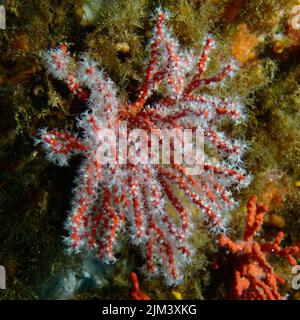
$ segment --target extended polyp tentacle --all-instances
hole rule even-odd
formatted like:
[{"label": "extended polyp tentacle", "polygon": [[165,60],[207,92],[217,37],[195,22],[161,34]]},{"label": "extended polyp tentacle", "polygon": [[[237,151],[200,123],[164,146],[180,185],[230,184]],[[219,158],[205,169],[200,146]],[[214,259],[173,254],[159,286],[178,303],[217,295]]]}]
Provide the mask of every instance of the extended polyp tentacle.
[{"label": "extended polyp tentacle", "polygon": [[184,128],[186,129],[190,127],[187,122],[188,116],[195,117],[199,119],[202,118],[207,118],[208,114],[206,110],[202,110],[200,109],[196,110],[189,108],[184,108],[179,110],[165,109],[162,110],[148,109],[140,113],[141,117],[149,117],[152,121],[164,123],[172,125],[172,127],[183,128],[179,121],[184,121]]},{"label": "extended polyp tentacle", "polygon": [[177,164],[172,164],[172,165],[174,169],[174,175],[177,171],[181,174],[182,178],[186,180],[187,181],[189,185],[193,186],[197,192],[197,193],[202,194],[204,194],[207,199],[211,204],[211,205],[216,207],[217,209],[221,209],[221,207],[219,203],[219,199],[216,198],[214,193],[208,184],[202,179],[200,175],[197,177],[201,184],[201,187],[200,185],[197,180],[197,179],[190,175],[186,174],[186,169],[183,167]]},{"label": "extended polyp tentacle", "polygon": [[94,113],[95,117],[100,117],[109,121],[113,120],[117,115],[120,103],[117,97],[116,89],[112,81],[103,74],[102,70],[99,69],[96,62],[87,58],[86,56],[83,56],[78,69],[77,76],[79,80],[81,85],[88,88],[91,91],[88,103]]},{"label": "extended polyp tentacle", "polygon": [[88,91],[80,86],[79,80],[77,78],[74,71],[70,69],[70,65],[73,60],[71,57],[66,44],[62,44],[61,46],[55,49],[52,49],[45,53],[43,57],[49,73],[56,78],[63,81],[68,85],[68,89],[73,93],[77,95],[80,99],[84,100],[88,99],[89,95]]},{"label": "extended polyp tentacle", "polygon": [[173,99],[177,99],[180,95],[183,89],[185,76],[185,69],[184,62],[181,55],[179,51],[179,47],[177,42],[167,30],[164,30],[165,46],[168,58],[165,75],[162,81],[163,81],[167,91],[165,100],[169,98]]},{"label": "extended polyp tentacle", "polygon": [[211,127],[204,131],[204,136],[215,146],[218,153],[223,152],[230,155],[235,155],[238,160],[242,149],[242,145],[237,142],[232,143],[229,139],[222,134],[223,135],[221,135],[213,129]]},{"label": "extended polyp tentacle", "polygon": [[229,116],[234,119],[236,119],[242,116],[243,114],[243,108],[242,104],[238,101],[226,99],[207,96],[202,95],[202,96],[193,95],[189,95],[184,99],[185,101],[196,102],[205,105],[211,105],[219,116]]},{"label": "extended polyp tentacle", "polygon": [[[142,126],[145,125],[149,128],[146,128],[151,131],[151,134],[153,134],[163,139],[164,131],[165,128],[162,128],[161,127],[160,122],[162,122],[166,125],[168,125],[170,129],[175,129],[175,133],[178,145],[177,146],[177,147],[181,146],[182,147],[183,145],[182,126],[175,120],[169,120],[168,122],[164,122],[164,120],[161,116],[161,115],[156,112],[148,112],[150,113],[146,113],[147,117],[140,117],[143,123]],[[174,142],[170,139],[170,146],[171,152],[175,150]],[[160,128],[162,129],[157,129],[155,128]],[[172,159],[168,159],[166,160],[170,160]],[[182,148],[181,149],[178,150],[182,150]],[[160,143],[161,145],[161,140]]]},{"label": "extended polyp tentacle", "polygon": [[210,171],[217,175],[223,175],[229,177],[234,177],[237,181],[237,183],[240,183],[244,181],[246,177],[245,176],[245,175],[238,171],[233,169],[227,168],[226,168],[223,166],[216,165],[207,163],[204,163],[203,167],[204,171]]},{"label": "extended polyp tentacle", "polygon": [[47,71],[54,77],[60,80],[66,81],[70,72],[69,66],[72,59],[66,45],[61,45],[61,46],[55,49],[51,49],[48,51],[44,53],[43,58],[47,68]]},{"label": "extended polyp tentacle", "polygon": [[185,89],[183,93],[183,98],[186,98],[191,92],[194,88],[194,84],[199,80],[202,74],[206,69],[208,60],[209,60],[209,54],[212,49],[214,46],[214,42],[212,38],[208,36],[205,43],[204,48],[199,59],[197,63],[196,69],[196,73],[190,82]]},{"label": "extended polyp tentacle", "polygon": [[234,204],[232,200],[228,194],[226,194],[226,190],[219,183],[215,183],[208,178],[206,175],[205,179],[202,175],[192,176],[185,174],[185,168],[179,165],[174,165],[174,170],[181,173],[182,177],[186,179],[190,186],[194,186],[195,190],[200,194],[200,193],[204,195],[206,201],[209,201],[211,206],[215,208],[221,212],[223,208],[231,208]]},{"label": "extended polyp tentacle", "polygon": [[148,271],[150,276],[157,274],[158,270],[156,263],[155,265],[154,253],[155,241],[153,232],[149,227],[147,230],[147,241],[145,245],[146,251],[146,267]]},{"label": "extended polyp tentacle", "polygon": [[166,194],[168,199],[173,206],[175,208],[179,215],[181,224],[184,231],[187,231],[189,227],[189,219],[188,214],[185,208],[183,207],[178,199],[173,192],[165,179],[161,178],[163,179],[160,179],[160,182]]},{"label": "extended polyp tentacle", "polygon": [[214,83],[218,83],[222,82],[225,78],[231,75],[234,69],[233,65],[231,64],[227,64],[220,73],[216,75],[209,78],[201,79],[196,79],[191,85],[190,91],[192,92],[194,90],[200,87],[205,85],[209,85]]},{"label": "extended polyp tentacle", "polygon": [[[232,207],[234,204],[234,203],[228,194],[227,190],[223,188],[221,184],[219,183],[210,182],[215,191],[215,193],[220,194],[220,195],[222,199],[227,205],[228,207]],[[201,180],[204,180],[200,177],[202,176],[197,177]]]},{"label": "extended polyp tentacle", "polygon": [[146,231],[145,224],[145,219],[143,211],[143,206],[141,192],[139,183],[137,179],[131,176],[128,177],[128,182],[130,197],[132,200],[134,215],[132,218],[132,227],[134,230],[133,234],[135,235],[132,239],[134,243],[138,244],[144,241],[145,237],[145,229]]},{"label": "extended polyp tentacle", "polygon": [[200,208],[205,220],[209,223],[213,230],[218,231],[222,230],[224,228],[222,219],[209,207],[205,205],[198,195],[194,192],[191,189],[187,183],[182,178],[178,176],[174,173],[166,170],[158,166],[157,165],[157,170],[159,170],[160,174],[175,183],[179,188],[183,190],[188,198]]},{"label": "extended polyp tentacle", "polygon": [[[144,187],[145,191],[144,192],[145,202],[147,205],[148,212],[154,216],[156,220],[163,222],[163,225],[166,226],[166,230],[178,241],[183,244],[186,240],[186,236],[184,231],[188,230],[182,230],[176,226],[172,220],[168,215],[165,209],[165,202],[162,198],[162,183],[156,179],[156,173],[154,167],[146,166],[144,171],[146,178],[144,183]],[[155,184],[150,182],[155,181]]]},{"label": "extended polyp tentacle", "polygon": [[[98,243],[98,255],[107,262],[114,262],[115,260],[113,253],[113,246],[115,242],[115,238],[118,231],[124,224],[125,220],[126,213],[121,204],[128,205],[124,199],[123,196],[112,198],[113,197],[111,193],[108,189],[104,188],[103,191],[102,203],[103,205],[93,209],[96,213],[92,218],[92,222],[89,237],[89,247],[91,251]],[[121,205],[118,208],[118,213],[112,209],[110,203],[116,203]]]},{"label": "extended polyp tentacle", "polygon": [[92,220],[90,216],[91,214],[91,208],[95,200],[96,196],[96,192],[98,183],[95,181],[94,172],[94,167],[90,162],[85,161],[83,166],[80,169],[80,175],[77,180],[77,185],[74,191],[73,208],[70,215],[68,217],[66,224],[66,228],[69,232],[69,236],[66,241],[71,249],[77,252],[83,247],[88,240],[86,230],[89,229],[87,222]]},{"label": "extended polyp tentacle", "polygon": [[164,203],[161,186],[157,178],[156,172],[153,166],[147,165],[145,165],[143,169],[144,179],[143,183],[143,187],[145,190],[146,196],[150,202],[148,209],[153,208],[158,209],[158,212],[161,212],[164,208],[165,203]]},{"label": "extended polyp tentacle", "polygon": [[161,11],[158,16],[156,27],[152,40],[150,48],[150,58],[145,73],[145,77],[142,85],[140,91],[138,98],[129,106],[129,110],[134,114],[140,111],[142,107],[143,107],[153,88],[153,77],[155,73],[155,65],[157,64],[158,54],[158,48],[162,40],[162,30],[165,19],[165,13]]},{"label": "extended polyp tentacle", "polygon": [[107,196],[105,196],[103,204],[103,208],[105,216],[103,220],[102,233],[101,239],[98,245],[98,254],[101,259],[108,263],[117,261],[114,256],[114,252],[113,248],[115,243],[115,239],[120,225],[122,221],[116,211],[112,208],[113,202],[113,197],[109,190],[106,190]]},{"label": "extended polyp tentacle", "polygon": [[[162,198],[160,201],[159,207],[157,207],[158,203],[157,201],[160,197],[163,189],[160,180],[156,182],[156,173],[154,167],[150,166],[146,166],[143,171],[144,179],[142,187],[142,193],[144,198],[147,221],[147,235],[146,250],[147,268],[151,270],[151,274],[161,270],[167,277],[169,282],[172,283],[179,280],[177,270],[181,262],[179,255],[185,258],[190,257],[191,253],[190,249],[186,241],[188,235],[175,224],[172,219],[165,210],[164,201]],[[150,182],[155,181],[155,184]]]},{"label": "extended polyp tentacle", "polygon": [[74,154],[83,153],[88,151],[88,147],[77,137],[65,131],[62,131],[55,129],[48,131],[46,129],[42,129],[39,133],[39,139],[36,139],[36,143],[41,142],[43,146],[47,152],[47,158],[48,160],[57,164],[61,166],[64,166],[68,164],[68,159]]},{"label": "extended polyp tentacle", "polygon": [[103,209],[99,207],[97,209],[96,205],[93,209],[93,212],[95,212],[95,215],[92,217],[91,222],[90,231],[88,235],[88,247],[90,251],[96,247],[96,243],[98,232],[98,228],[103,218]]},{"label": "extended polyp tentacle", "polygon": [[151,215],[148,220],[148,224],[153,233],[153,239],[155,239],[156,245],[160,252],[160,257],[162,261],[162,266],[164,266],[166,272],[166,276],[169,280],[171,282],[175,282],[179,275],[176,264],[176,259],[172,246],[170,242],[165,236],[162,231],[157,225],[155,221]]}]

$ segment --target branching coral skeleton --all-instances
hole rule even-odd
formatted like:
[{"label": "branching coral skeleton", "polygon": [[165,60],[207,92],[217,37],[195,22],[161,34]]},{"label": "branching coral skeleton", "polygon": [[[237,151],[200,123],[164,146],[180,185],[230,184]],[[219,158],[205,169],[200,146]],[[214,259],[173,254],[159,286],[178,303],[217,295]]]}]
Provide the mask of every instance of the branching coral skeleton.
[{"label": "branching coral skeleton", "polygon": [[[70,236],[66,240],[70,252],[95,252],[100,258],[108,263],[115,262],[114,249],[118,234],[127,228],[133,244],[139,245],[146,258],[145,270],[148,275],[163,275],[169,285],[179,283],[182,279],[182,268],[191,258],[193,251],[188,241],[192,228],[190,214],[183,206],[178,195],[179,191],[183,190],[186,196],[201,212],[210,229],[215,232],[223,232],[226,228],[226,221],[223,214],[231,210],[236,204],[229,189],[234,186],[238,189],[249,185],[250,177],[243,168],[242,156],[247,146],[244,142],[228,138],[218,128],[218,123],[226,118],[238,123],[245,118],[242,106],[237,99],[223,99],[212,96],[199,94],[199,87],[223,84],[226,77],[232,76],[234,69],[233,62],[223,66],[217,75],[205,78],[203,75],[207,68],[210,53],[214,46],[213,40],[209,35],[204,42],[202,52],[198,58],[192,51],[181,50],[178,43],[166,25],[167,13],[159,9],[158,18],[149,49],[149,60],[146,67],[145,76],[136,100],[131,103],[122,103],[118,96],[114,85],[97,66],[96,62],[84,55],[79,63],[73,59],[65,45],[50,50],[43,56],[47,69],[52,76],[65,82],[72,93],[87,101],[88,108],[77,121],[77,127],[84,133],[80,136],[54,129],[49,131],[45,129],[40,131],[40,139],[47,152],[47,159],[59,165],[67,165],[69,158],[75,154],[81,154],[84,158],[78,172],[71,211],[65,224]],[[126,121],[130,129],[139,128],[149,132],[153,129],[175,128],[196,130],[200,127],[204,132],[204,144],[211,151],[205,157],[202,175],[190,177],[183,166],[173,163],[168,165],[154,164],[116,163],[102,164],[97,155],[100,146],[104,143],[100,129],[107,128],[117,131],[120,121]],[[163,97],[153,105],[147,104],[148,98],[157,90],[163,93]],[[177,217],[171,217],[166,211],[166,203],[170,203],[176,209]]]},{"label": "branching coral skeleton", "polygon": [[297,260],[293,257],[299,255],[299,249],[297,246],[281,247],[281,243],[284,237],[284,233],[280,231],[273,242],[260,243],[259,240],[255,240],[256,234],[261,230],[263,223],[263,218],[268,209],[261,204],[257,204],[257,196],[251,196],[248,201],[247,208],[246,228],[243,241],[234,242],[223,233],[220,238],[220,246],[228,249],[231,254],[236,256],[237,262],[235,273],[235,277],[233,294],[233,298],[237,299],[256,300],[279,300],[286,299],[280,293],[278,289],[278,284],[284,284],[285,280],[276,274],[268,260],[268,255],[276,255],[285,258],[291,266],[296,266]]}]

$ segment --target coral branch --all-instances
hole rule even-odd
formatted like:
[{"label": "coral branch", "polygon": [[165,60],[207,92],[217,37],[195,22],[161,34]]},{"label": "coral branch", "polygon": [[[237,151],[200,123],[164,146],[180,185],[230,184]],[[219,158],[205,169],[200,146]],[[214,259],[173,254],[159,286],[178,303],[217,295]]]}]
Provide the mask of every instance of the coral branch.
[{"label": "coral branch", "polygon": [[79,153],[83,153],[88,151],[88,147],[81,140],[67,132],[60,131],[55,129],[51,130],[48,132],[44,129],[39,132],[39,139],[36,139],[36,143],[42,142],[44,147],[48,152],[47,156],[48,160],[58,164],[58,165],[63,166],[68,164],[68,159],[74,154]]},{"label": "coral branch", "polygon": [[251,196],[248,201],[247,208],[247,212],[246,227],[243,241],[237,242],[232,241],[228,236],[222,234],[219,240],[220,246],[229,250],[231,254],[235,255],[238,260],[235,273],[235,281],[233,293],[233,298],[240,299],[271,300],[281,300],[285,298],[279,293],[278,284],[284,284],[284,280],[276,274],[268,260],[268,254],[274,254],[286,258],[290,265],[294,266],[297,262],[294,256],[299,254],[299,248],[295,246],[281,248],[280,244],[284,236],[283,232],[279,232],[274,241],[261,244],[254,239],[255,235],[261,230],[263,222],[264,213],[267,212],[267,208],[261,204],[257,204],[257,200],[256,196]]},{"label": "coral branch", "polygon": [[136,273],[135,272],[131,272],[130,277],[130,279],[132,283],[133,288],[131,292],[131,296],[132,296],[134,300],[150,300],[150,298],[148,295],[141,291],[139,284],[138,277]]}]

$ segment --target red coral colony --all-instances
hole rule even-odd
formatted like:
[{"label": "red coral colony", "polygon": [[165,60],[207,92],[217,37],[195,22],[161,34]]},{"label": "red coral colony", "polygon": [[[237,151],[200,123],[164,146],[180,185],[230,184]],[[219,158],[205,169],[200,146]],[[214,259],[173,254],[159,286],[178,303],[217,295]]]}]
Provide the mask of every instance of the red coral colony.
[{"label": "red coral colony", "polygon": [[[262,226],[264,213],[268,210],[262,205],[256,203],[256,196],[249,198],[246,229],[243,241],[235,242],[226,235],[227,225],[226,216],[237,204],[231,192],[233,188],[239,190],[249,185],[251,178],[244,168],[242,158],[247,146],[244,141],[230,138],[221,131],[219,125],[225,118],[237,125],[245,120],[246,116],[238,97],[220,98],[200,91],[207,86],[226,85],[225,79],[232,76],[236,67],[234,61],[220,67],[220,71],[214,76],[208,75],[208,63],[215,44],[211,36],[207,36],[203,43],[203,51],[198,55],[192,50],[182,50],[166,23],[169,14],[159,9],[157,21],[149,47],[149,59],[146,66],[144,79],[135,101],[129,103],[118,97],[114,84],[88,55],[83,55],[79,61],[73,58],[65,44],[44,54],[44,62],[49,73],[57,79],[65,82],[71,92],[87,103],[87,109],[77,120],[78,134],[56,129],[41,129],[37,141],[47,150],[47,160],[64,167],[72,155],[79,154],[84,158],[76,176],[72,207],[65,225],[70,235],[65,239],[69,254],[73,252],[96,256],[106,263],[115,263],[115,247],[120,232],[126,232],[134,245],[139,246],[146,261],[143,270],[147,276],[162,276],[168,285],[177,285],[183,281],[183,267],[190,262],[194,252],[189,240],[193,227],[190,210],[185,209],[183,198],[198,208],[210,231],[220,236],[219,245],[228,250],[230,256],[236,259],[233,299],[284,299],[277,286],[285,281],[275,273],[268,259],[271,254],[286,258],[291,265],[297,264],[293,256],[299,253],[298,247],[280,247],[284,235],[280,231],[273,242],[262,243],[254,238]],[[176,133],[173,141],[170,145],[170,163],[159,163],[166,151],[162,147],[162,154],[153,162],[152,153],[153,140],[145,140],[151,152],[136,152],[134,157],[128,157],[128,145],[132,147],[138,140],[122,140],[128,131],[141,130],[150,135],[173,129]],[[201,174],[191,175],[183,165],[175,161],[175,154],[184,157],[182,147],[183,139],[182,130],[189,130],[194,133],[202,129],[205,151]],[[137,276],[134,272],[130,274],[133,287],[131,295],[134,299],[141,300],[150,298],[140,290]],[[110,161],[105,162],[100,156],[104,150]],[[177,214],[170,214],[167,209],[171,206]],[[119,144],[109,137],[118,136]],[[162,144],[161,138],[157,137],[160,148]]]},{"label": "red coral colony", "polygon": [[279,300],[286,299],[278,292],[278,284],[284,284],[285,280],[276,274],[268,260],[268,255],[277,255],[287,259],[290,265],[295,266],[297,262],[293,255],[299,254],[299,249],[296,245],[284,248],[280,246],[284,236],[282,231],[278,232],[277,236],[273,242],[260,243],[259,240],[253,239],[261,229],[265,212],[267,212],[267,208],[261,204],[257,204],[257,196],[251,196],[247,205],[247,219],[245,232],[243,241],[234,242],[226,235],[222,234],[219,241],[221,247],[228,249],[231,254],[236,256],[238,263],[236,267],[233,294],[233,298],[237,299],[270,300]]},{"label": "red coral colony", "polygon": [[[87,101],[88,109],[78,120],[77,125],[83,133],[82,137],[54,129],[40,131],[40,140],[48,153],[48,160],[63,166],[73,154],[82,154],[85,158],[76,179],[77,186],[74,190],[73,207],[66,223],[66,227],[70,234],[66,241],[71,252],[95,252],[100,259],[108,263],[115,262],[114,251],[117,236],[126,224],[133,243],[142,247],[146,260],[146,273],[150,276],[156,274],[164,276],[169,285],[179,283],[182,279],[182,266],[189,261],[193,251],[188,241],[192,226],[189,215],[177,195],[179,190],[183,190],[187,198],[198,207],[211,230],[219,233],[226,229],[226,221],[222,214],[232,209],[236,204],[229,189],[232,185],[239,189],[248,185],[251,179],[243,167],[242,156],[247,146],[243,141],[230,139],[217,129],[218,122],[226,117],[237,123],[244,119],[243,109],[237,99],[223,99],[206,95],[199,95],[194,92],[202,86],[223,84],[223,80],[233,73],[234,63],[223,66],[219,74],[204,79],[202,74],[206,70],[210,52],[214,46],[213,38],[209,37],[205,40],[202,54],[197,58],[193,51],[180,50],[179,45],[165,24],[167,16],[167,12],[159,11],[153,38],[150,44],[150,57],[146,68],[145,75],[138,97],[133,103],[127,104],[120,101],[113,84],[97,66],[95,62],[84,55],[79,63],[73,60],[65,45],[47,52],[44,57],[48,71],[55,77],[66,82],[70,91]],[[121,121],[126,121],[127,129],[139,128],[147,132],[172,128],[196,130],[200,128],[204,130],[204,142],[211,150],[212,157],[205,155],[202,174],[197,176],[192,176],[186,173],[186,169],[172,160],[169,165],[155,164],[144,164],[135,159],[126,163],[121,161],[124,156],[124,148],[118,149],[114,143],[110,142],[110,152],[119,160],[103,164],[99,159],[100,149],[105,142],[103,136],[104,129],[110,129],[117,134]],[[154,105],[147,104],[148,98],[159,87],[166,95]],[[174,219],[166,211],[167,201],[175,208],[178,214],[178,219]],[[73,70],[75,65],[79,66],[77,72]],[[173,144],[171,152],[175,153]]]}]

